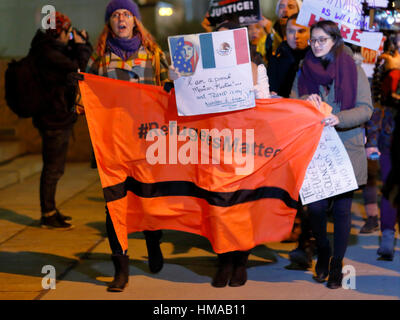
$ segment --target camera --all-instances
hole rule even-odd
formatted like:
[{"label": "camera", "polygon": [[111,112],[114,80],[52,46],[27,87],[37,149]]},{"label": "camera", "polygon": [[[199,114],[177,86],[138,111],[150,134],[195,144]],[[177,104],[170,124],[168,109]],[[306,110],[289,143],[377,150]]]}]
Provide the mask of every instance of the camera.
[{"label": "camera", "polygon": [[69,34],[69,40],[72,41],[74,40],[74,35],[73,31],[74,31],[81,37],[86,41],[87,41],[87,39],[78,29],[74,28],[73,28],[71,32]]},{"label": "camera", "polygon": [[[399,1],[368,1],[364,0],[362,4],[363,8],[363,12],[362,12],[364,31],[374,32],[387,31],[400,31],[400,8]],[[370,4],[374,4],[371,6]]]}]

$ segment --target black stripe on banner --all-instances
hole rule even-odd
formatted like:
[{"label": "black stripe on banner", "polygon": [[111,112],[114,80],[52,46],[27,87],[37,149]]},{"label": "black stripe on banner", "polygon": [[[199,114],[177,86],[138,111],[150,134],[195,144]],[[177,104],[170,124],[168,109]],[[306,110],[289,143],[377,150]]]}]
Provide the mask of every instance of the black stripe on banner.
[{"label": "black stripe on banner", "polygon": [[185,181],[174,181],[151,183],[143,183],[131,177],[127,177],[125,182],[112,186],[103,189],[105,201],[108,202],[118,200],[125,197],[129,191],[140,197],[147,198],[152,198],[168,196],[189,196],[204,199],[211,205],[223,207],[228,207],[239,204],[254,201],[261,199],[278,199],[283,201],[289,208],[297,209],[298,201],[292,199],[287,191],[277,187],[262,187],[252,190],[244,189],[231,192],[214,192],[203,189],[191,182]]}]

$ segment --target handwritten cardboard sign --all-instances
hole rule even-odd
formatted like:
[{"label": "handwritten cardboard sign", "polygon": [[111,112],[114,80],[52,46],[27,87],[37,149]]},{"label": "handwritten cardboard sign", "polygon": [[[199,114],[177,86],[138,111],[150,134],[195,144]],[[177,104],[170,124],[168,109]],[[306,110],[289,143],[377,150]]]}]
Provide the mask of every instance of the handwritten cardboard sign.
[{"label": "handwritten cardboard sign", "polygon": [[201,34],[176,36],[168,38],[171,57],[173,65],[183,76],[174,81],[178,114],[182,116],[216,113],[250,108],[255,106],[255,97],[253,89],[253,82],[247,32],[246,28]]},{"label": "handwritten cardboard sign", "polygon": [[300,197],[303,205],[331,197],[357,189],[358,187],[351,161],[343,144],[335,129],[331,127],[325,127],[321,136],[318,147],[307,169],[306,175],[300,193]]},{"label": "handwritten cardboard sign", "polygon": [[306,26],[310,26],[321,20],[330,20],[337,23],[342,35],[344,41],[353,44],[374,50],[378,50],[383,36],[382,32],[368,32],[360,30],[362,27],[367,28],[369,20],[363,20],[361,6],[361,0],[345,1],[319,0],[304,0],[303,4],[300,11],[297,19],[297,23]]}]

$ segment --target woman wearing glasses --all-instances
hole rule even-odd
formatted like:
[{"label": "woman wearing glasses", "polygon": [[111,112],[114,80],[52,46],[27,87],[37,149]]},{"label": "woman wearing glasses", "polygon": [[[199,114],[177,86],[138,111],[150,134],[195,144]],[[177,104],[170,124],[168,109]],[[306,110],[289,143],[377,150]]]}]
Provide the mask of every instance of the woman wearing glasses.
[{"label": "woman wearing glasses", "polygon": [[[90,59],[86,72],[106,77],[145,84],[158,85],[164,85],[168,80],[168,64],[162,51],[150,34],[141,23],[139,9],[137,5],[131,0],[111,0],[106,9],[105,19],[106,23],[104,29],[99,38],[96,50]],[[106,223],[107,233],[112,253],[111,257],[115,268],[114,280],[109,284],[108,291],[123,291],[128,282],[129,274],[129,258],[126,251],[123,251],[116,234],[110,214],[106,206]],[[157,274],[163,266],[163,258],[160,248],[160,241],[163,231],[144,231],[148,253],[150,271]]]},{"label": "woman wearing glasses", "polygon": [[[325,102],[332,107],[332,114],[324,118],[325,125],[335,127],[348,153],[354,170],[358,185],[364,185],[367,180],[367,163],[364,144],[365,140],[362,125],[370,119],[373,111],[370,88],[366,75],[360,67],[356,65],[351,55],[345,52],[343,40],[337,25],[331,21],[319,21],[310,28],[310,40],[311,50],[307,53],[293,85],[291,97],[305,99],[312,102],[316,107],[320,107],[321,102]],[[313,278],[318,282],[324,282],[328,276],[327,287],[334,289],[341,287],[342,277],[342,263],[347,247],[351,226],[351,208],[353,192],[349,192],[337,196],[312,203],[308,205],[313,235],[316,239],[318,257]],[[332,253],[327,235],[327,221],[326,212],[331,202],[333,202],[334,228],[333,252]]]}]

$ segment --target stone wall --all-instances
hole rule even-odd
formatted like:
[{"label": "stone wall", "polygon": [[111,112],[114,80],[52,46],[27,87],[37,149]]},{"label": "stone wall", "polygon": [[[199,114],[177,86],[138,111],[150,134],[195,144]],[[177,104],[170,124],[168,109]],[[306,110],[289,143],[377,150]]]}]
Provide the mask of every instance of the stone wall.
[{"label": "stone wall", "polygon": [[[4,83],[4,74],[9,61],[7,60],[0,59],[0,138],[4,140],[19,140],[25,146],[29,153],[41,153],[41,140],[37,129],[33,127],[31,118],[27,119],[18,118],[8,107],[5,100]],[[68,155],[68,161],[87,161],[90,159],[91,151],[91,144],[87,125],[85,116],[80,116],[74,127],[73,136],[71,140]]]}]

